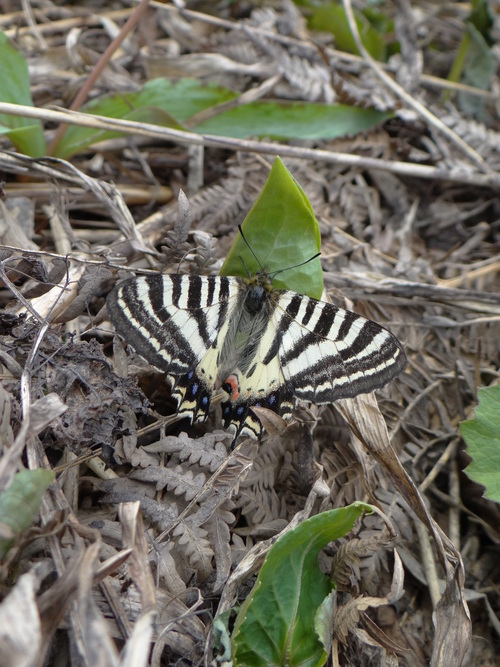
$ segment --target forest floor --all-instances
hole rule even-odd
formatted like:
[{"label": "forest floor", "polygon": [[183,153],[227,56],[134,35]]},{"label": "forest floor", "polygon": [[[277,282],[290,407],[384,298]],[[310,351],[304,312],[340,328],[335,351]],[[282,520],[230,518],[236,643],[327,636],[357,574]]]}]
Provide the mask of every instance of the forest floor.
[{"label": "forest floor", "polygon": [[[464,3],[379,3],[373,48],[378,60],[346,51],[340,32],[333,38],[326,15],[286,2],[192,2],[187,10],[155,2],[59,4],[0,0],[0,27],[28,66],[33,128],[0,140],[0,365],[0,493],[8,490],[18,469],[53,469],[55,478],[40,501],[43,482],[29,495],[25,485],[7,504],[0,495],[0,665],[214,665],[230,659],[212,630],[215,616],[244,601],[275,538],[307,518],[363,500],[379,510],[361,518],[347,536],[328,545],[319,556],[320,568],[337,583],[336,607],[329,626],[333,664],[354,666],[499,665],[500,656],[500,510],[463,471],[470,461],[459,424],[474,417],[480,387],[498,384],[500,361],[500,160],[498,50],[500,39],[498,15],[481,32]],[[402,342],[408,361],[405,371],[378,392],[322,406],[299,404],[289,425],[271,419],[261,440],[242,439],[233,451],[216,399],[206,422],[192,425],[178,414],[167,380],[116,336],[105,307],[107,295],[123,277],[154,272],[217,275],[242,223],[267,180],[277,155],[307,195],[319,224],[325,300],[384,325]],[[0,99],[0,122],[15,118],[5,103],[31,104],[28,94]],[[465,64],[455,84],[447,79],[465,51]],[[126,35],[125,22],[139,16]]]}]

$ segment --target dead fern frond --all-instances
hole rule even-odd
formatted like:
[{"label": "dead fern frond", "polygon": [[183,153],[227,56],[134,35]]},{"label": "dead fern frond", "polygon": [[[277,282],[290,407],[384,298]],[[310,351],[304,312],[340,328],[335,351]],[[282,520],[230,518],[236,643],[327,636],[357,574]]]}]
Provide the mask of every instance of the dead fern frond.
[{"label": "dead fern frond", "polygon": [[464,118],[456,113],[449,112],[445,117],[441,117],[441,120],[468,144],[474,148],[488,163],[493,168],[497,168],[500,161],[500,133],[494,129],[490,128],[484,123],[479,122],[469,118]]},{"label": "dead fern frond", "polygon": [[220,261],[217,251],[217,240],[210,234],[201,232],[197,232],[195,236],[197,244],[195,256],[194,255],[195,272],[199,274],[205,274],[213,272],[213,268],[216,263]]},{"label": "dead fern frond", "polygon": [[201,192],[191,200],[191,206],[194,219],[198,222],[197,231],[208,231],[219,228],[222,223],[232,222],[236,231],[237,224],[242,221],[242,215],[251,207],[251,196],[246,190],[245,184],[242,180],[231,178],[223,181],[221,185],[212,186]]},{"label": "dead fern frond", "polygon": [[344,605],[338,605],[334,617],[334,625],[333,632],[336,639],[345,645],[347,641],[348,634],[357,630],[360,623],[361,617],[366,610],[372,606],[378,606],[380,602],[380,598],[373,598],[363,595],[348,600]]},{"label": "dead fern frond", "polygon": [[212,559],[214,555],[214,551],[209,541],[207,531],[199,525],[197,515],[195,514],[178,523],[173,532],[173,536],[176,540],[177,549],[182,551],[182,554],[187,557],[189,564],[197,573],[198,578],[204,582],[210,575],[212,571]]},{"label": "dead fern frond", "polygon": [[130,478],[135,480],[151,482],[155,483],[158,490],[166,489],[175,496],[184,496],[185,500],[189,502],[197,495],[204,485],[206,477],[203,473],[196,474],[191,470],[186,470],[179,465],[167,468],[149,466],[144,470],[139,470],[131,473]]},{"label": "dead fern frond", "polygon": [[354,538],[342,543],[339,548],[333,559],[331,567],[332,578],[336,583],[339,590],[344,591],[351,590],[356,588],[361,577],[360,564],[362,558],[374,553],[385,546],[389,541],[386,536],[384,541],[383,534],[379,535],[372,535],[368,537]]},{"label": "dead fern frond", "polygon": [[178,462],[187,462],[191,464],[198,464],[202,468],[207,469],[212,473],[216,471],[227,458],[227,447],[232,437],[226,432],[220,431],[213,431],[215,432],[205,434],[202,438],[192,438],[183,432],[178,436],[167,436],[156,442],[149,445],[145,445],[142,449],[149,453],[153,453],[175,455]]},{"label": "dead fern frond", "polygon": [[181,189],[178,196],[178,208],[176,221],[173,229],[166,233],[165,244],[160,248],[165,257],[165,261],[168,265],[173,264],[177,264],[184,259],[185,256],[190,249],[190,245],[187,241],[192,222],[192,216],[188,199]]},{"label": "dead fern frond", "polygon": [[296,54],[290,54],[289,50],[280,44],[254,35],[251,37],[256,40],[261,49],[271,58],[275,69],[282,74],[283,78],[289,83],[293,91],[289,91],[289,97],[299,97],[299,99],[312,102],[321,101],[328,103],[333,103],[337,97],[331,85],[330,74],[329,70],[322,61],[311,62],[309,58]]},{"label": "dead fern frond", "polygon": [[[235,515],[230,511],[225,511],[221,508],[212,517],[209,521],[204,524],[212,546],[214,550],[216,569],[216,580],[214,586],[214,592],[220,592],[229,576],[232,564],[230,541],[231,537],[230,532],[230,527],[235,523]],[[232,502],[228,505],[232,508]]]},{"label": "dead fern frond", "polygon": [[156,573],[158,578],[162,583],[167,591],[171,593],[175,596],[180,596],[186,589],[186,585],[177,569],[177,561],[173,554],[175,543],[170,541],[155,546],[155,549],[151,557],[151,565],[156,568]]}]

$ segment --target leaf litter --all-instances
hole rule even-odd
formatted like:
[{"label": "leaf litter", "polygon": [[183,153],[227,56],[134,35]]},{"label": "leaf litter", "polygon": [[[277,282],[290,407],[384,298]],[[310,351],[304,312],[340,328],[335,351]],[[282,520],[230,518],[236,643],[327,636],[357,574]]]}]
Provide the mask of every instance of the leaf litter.
[{"label": "leaf litter", "polygon": [[[500,318],[498,197],[494,187],[500,143],[495,121],[497,111],[486,91],[475,91],[476,116],[467,115],[454,93],[442,107],[443,72],[453,64],[448,41],[458,44],[455,24],[422,9],[420,27],[433,33],[448,61],[433,60],[417,39],[391,58],[389,69],[405,82],[403,67],[424,57],[425,72],[405,83],[439,123],[380,81],[378,69],[368,59],[336,50],[323,33],[321,47],[293,5],[214,15],[200,2],[192,11],[151,4],[138,28],[115,55],[90,95],[125,93],[153,78],[188,76],[238,92],[234,107],[250,98],[348,104],[394,112],[391,119],[354,137],[283,144],[236,139],[218,144],[216,138],[191,145],[156,133],[111,138],[76,153],[69,163],[14,154],[6,138],[0,144],[3,196],[0,231],[1,317],[0,360],[2,367],[0,489],[8,487],[17,469],[53,468],[58,478],[43,497],[38,524],[18,536],[0,568],[0,664],[73,664],[199,664],[216,659],[209,636],[214,615],[244,599],[269,545],[295,521],[361,499],[375,504],[393,524],[395,536],[378,516],[365,517],[351,537],[323,550],[321,568],[339,573],[334,649],[340,664],[379,665],[383,656],[397,665],[461,664],[494,664],[498,635],[498,509],[460,472],[468,463],[458,424],[474,414],[478,387],[498,383]],[[103,304],[116,279],[138,269],[217,273],[240,224],[267,180],[271,151],[280,154],[310,200],[320,224],[325,287],[332,302],[387,325],[403,342],[410,362],[406,371],[373,399],[364,396],[323,408],[301,406],[285,433],[278,420],[266,420],[269,434],[259,446],[250,442],[228,455],[230,437],[221,430],[217,407],[207,424],[192,426],[178,420],[165,380],[115,340]],[[35,108],[67,108],[87,77],[81,63],[95,62],[133,10],[125,6],[111,12],[96,4],[92,15],[74,8],[56,8],[29,18],[12,3],[0,19],[0,26],[28,61]],[[390,597],[396,576],[401,589],[400,557],[405,574],[403,595]],[[440,122],[462,139],[440,133]]]}]

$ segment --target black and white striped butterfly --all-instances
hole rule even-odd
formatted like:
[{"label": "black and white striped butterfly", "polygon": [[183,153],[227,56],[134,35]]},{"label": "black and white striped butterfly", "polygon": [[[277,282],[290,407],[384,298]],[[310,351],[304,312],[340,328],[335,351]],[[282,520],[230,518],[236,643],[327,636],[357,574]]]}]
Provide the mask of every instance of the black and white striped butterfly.
[{"label": "black and white striped butterfly", "polygon": [[356,314],[292,291],[273,288],[269,274],[261,271],[247,279],[226,276],[162,275],[127,279],[109,294],[107,305],[111,320],[119,334],[151,365],[167,374],[179,405],[179,412],[198,422],[207,418],[213,392],[220,389],[226,392],[221,406],[224,426],[235,430],[235,437],[241,434],[259,437],[262,427],[252,408],[261,406],[288,418],[291,414],[294,398],[322,404],[368,392],[386,385],[406,366],[406,356],[399,341],[383,327]]}]

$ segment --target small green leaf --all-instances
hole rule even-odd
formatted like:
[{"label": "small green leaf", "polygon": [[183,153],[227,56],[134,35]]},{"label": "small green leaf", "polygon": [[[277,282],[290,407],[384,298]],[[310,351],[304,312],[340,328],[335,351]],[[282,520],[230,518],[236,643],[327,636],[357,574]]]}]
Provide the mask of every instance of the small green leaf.
[{"label": "small green leaf", "polygon": [[51,471],[42,469],[22,470],[15,475],[10,485],[0,496],[0,523],[10,528],[14,535],[13,539],[0,539],[0,560],[4,557],[18,535],[31,526],[34,519],[38,513],[43,494],[54,479],[54,475]]},{"label": "small green leaf", "polygon": [[[0,31],[0,101],[28,106],[33,106],[30,90],[30,86],[28,68],[23,56],[10,45],[7,37],[4,32]],[[34,157],[40,157],[46,153],[46,144],[45,139],[40,121],[13,115],[0,114],[0,133],[5,134],[14,145],[19,152]]]},{"label": "small green leaf", "polygon": [[336,608],[337,592],[335,588],[323,601],[318,608],[314,621],[314,628],[324,648],[327,655],[330,653],[333,639],[334,616]]},{"label": "small green leaf", "polygon": [[[121,136],[124,133],[117,131],[106,131],[85,127],[71,126],[64,135],[58,145],[55,152],[55,156],[65,159],[76,153],[84,150],[95,143]],[[120,118],[145,123],[154,124],[175,129],[183,129],[172,116],[156,107],[142,107],[125,114]]]},{"label": "small green leaf", "polygon": [[[182,129],[182,123],[192,116],[206,109],[234,98],[237,94],[217,85],[202,85],[194,79],[183,79],[175,83],[163,78],[148,81],[141,90],[135,92],[105,96],[92,101],[82,107],[81,111],[90,114],[113,118],[133,120],[155,124],[176,129]],[[116,136],[120,136],[120,132],[105,132],[86,127],[70,126],[57,146],[57,156],[66,158],[96,142]]]},{"label": "small green leaf", "polygon": [[[495,62],[490,49],[491,40],[490,31],[493,25],[493,18],[486,0],[473,0],[471,13],[464,20],[465,30],[447,79],[455,83],[461,80],[467,84],[484,89],[489,89],[495,66]],[[459,99],[461,109],[467,113],[479,117],[484,107],[484,101],[478,96],[461,93]],[[451,93],[450,89],[443,94],[442,102],[446,103]]]},{"label": "small green leaf", "polygon": [[352,136],[369,129],[393,117],[393,112],[382,112],[374,109],[353,107],[339,104],[319,104],[296,102],[257,101],[246,105],[240,106],[215,116],[193,128],[197,133],[243,138],[252,136],[273,138],[279,140],[300,140],[330,139],[348,135]]},{"label": "small green leaf", "polygon": [[307,520],[278,539],[269,552],[259,574],[256,584],[240,609],[233,633],[233,658],[235,666],[280,665],[311,667],[324,664],[328,655],[315,630],[315,620],[318,610],[332,591],[334,585],[320,570],[317,559],[318,553],[326,544],[345,535],[352,529],[355,522],[365,511],[371,511],[371,506],[357,501],[348,507],[322,513]]},{"label": "small green leaf", "polygon": [[491,11],[487,0],[473,0],[471,11],[465,21],[471,23],[488,41],[490,38],[490,32],[494,25],[494,17]]},{"label": "small green leaf", "polygon": [[[235,98],[236,93],[217,85],[202,85],[197,81],[186,79],[173,83],[164,78],[149,81],[140,91],[99,98],[82,107],[81,112],[112,118],[135,120],[180,129],[188,122],[192,131],[239,138],[254,136],[281,139],[328,139],[360,133],[392,117],[394,113],[340,105],[317,104],[293,102],[258,101],[219,113],[204,122],[195,125],[194,120],[199,113]],[[106,132],[85,127],[70,126],[57,147],[57,156],[65,158],[97,142],[121,135],[116,131]]]},{"label": "small green leaf", "polygon": [[461,423],[460,428],[463,437],[467,444],[467,451],[473,460],[464,471],[472,479],[485,487],[485,497],[496,502],[500,502],[500,383],[497,384],[486,388],[482,388],[478,390],[479,404],[476,409],[474,418]]},{"label": "small green leaf", "polygon": [[[315,30],[331,32],[334,36],[336,49],[360,55],[352,35],[344,8],[340,5],[332,3],[325,3],[314,9],[309,22],[309,27]],[[361,40],[370,55],[377,60],[386,61],[386,48],[382,37],[361,12],[355,11],[355,18]]]},{"label": "small green leaf", "polygon": [[[262,192],[243,222],[242,227],[246,239],[258,261],[254,257],[240,234],[238,234],[219,274],[223,275],[247,277],[246,268],[252,276],[263,267],[271,273],[287,269],[272,280],[275,287],[293,290],[320,299],[323,290],[322,271],[319,258],[309,261],[320,249],[320,231],[310,203],[301,187],[294,179],[281,160],[277,156]],[[308,262],[302,266],[298,267],[302,262]]]},{"label": "small green leaf", "polygon": [[[488,44],[484,37],[471,22],[467,22],[466,27],[468,39],[466,40],[467,50],[462,75],[463,82],[478,88],[486,90],[490,88],[492,79],[496,68],[496,61]],[[459,96],[460,109],[469,115],[480,117],[484,107],[484,99],[478,96],[461,92]]]}]

